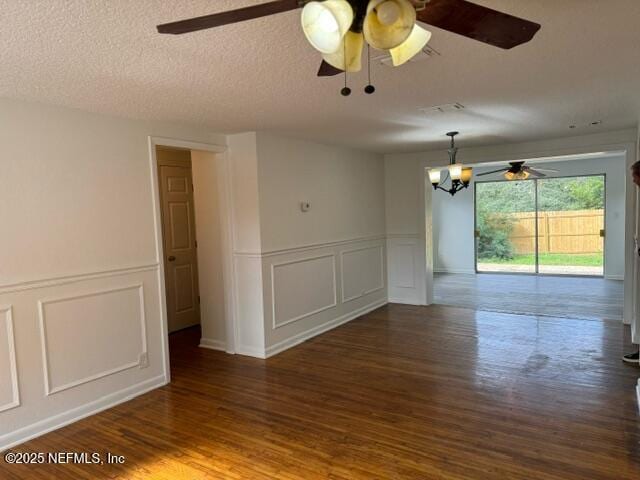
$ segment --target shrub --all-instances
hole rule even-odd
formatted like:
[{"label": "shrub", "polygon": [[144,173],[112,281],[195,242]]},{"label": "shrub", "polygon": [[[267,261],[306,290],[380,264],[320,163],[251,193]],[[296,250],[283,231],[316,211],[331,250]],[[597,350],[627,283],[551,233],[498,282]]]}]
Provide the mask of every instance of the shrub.
[{"label": "shrub", "polygon": [[513,246],[511,242],[510,237],[514,227],[514,221],[510,216],[502,214],[490,214],[485,211],[480,211],[478,217],[478,222],[477,227],[479,231],[478,246],[478,256],[482,258],[497,258],[505,260],[510,260],[514,258]]}]

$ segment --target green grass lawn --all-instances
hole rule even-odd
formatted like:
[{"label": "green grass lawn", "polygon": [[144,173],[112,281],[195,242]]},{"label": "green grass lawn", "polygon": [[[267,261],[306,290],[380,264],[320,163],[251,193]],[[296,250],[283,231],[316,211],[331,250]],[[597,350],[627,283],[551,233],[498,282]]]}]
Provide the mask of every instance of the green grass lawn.
[{"label": "green grass lawn", "polygon": [[[560,266],[589,266],[598,267],[603,266],[603,254],[539,254],[539,265]],[[513,259],[487,258],[478,258],[478,263],[504,264],[517,265],[535,265],[535,257],[532,253],[528,255],[516,255]]]}]

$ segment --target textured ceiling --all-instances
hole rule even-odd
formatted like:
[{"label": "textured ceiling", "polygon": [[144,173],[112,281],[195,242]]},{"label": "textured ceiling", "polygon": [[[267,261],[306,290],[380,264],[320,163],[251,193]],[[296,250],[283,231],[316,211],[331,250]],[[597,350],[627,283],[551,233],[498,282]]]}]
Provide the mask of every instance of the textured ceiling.
[{"label": "textured ceiling", "polygon": [[[640,115],[640,0],[475,0],[481,4],[542,23],[542,29],[532,42],[507,52],[433,28],[432,45],[442,56],[395,69],[374,64],[373,81],[378,90],[372,97],[362,94],[367,75],[355,74],[349,79],[355,94],[346,99],[339,95],[343,77],[316,79],[319,57],[305,40],[299,26],[298,11],[181,36],[157,35],[156,24],[262,2],[246,0],[203,0],[181,1],[153,0],[4,0],[0,9],[0,95],[137,118],[179,121],[204,125],[219,133],[231,133],[250,130],[265,130],[300,138],[382,152],[412,151],[443,147],[447,139],[442,134],[452,129],[461,130],[460,146],[469,146],[573,135],[635,126]],[[463,112],[424,116],[418,108],[457,102],[467,107]],[[589,126],[592,120],[603,120],[602,126]]]}]

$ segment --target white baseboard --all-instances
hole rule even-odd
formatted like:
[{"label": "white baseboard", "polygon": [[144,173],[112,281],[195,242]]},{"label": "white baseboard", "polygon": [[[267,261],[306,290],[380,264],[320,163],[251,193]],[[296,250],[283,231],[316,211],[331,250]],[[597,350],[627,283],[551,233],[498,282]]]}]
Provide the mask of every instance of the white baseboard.
[{"label": "white baseboard", "polygon": [[37,422],[4,435],[0,436],[0,452],[8,449],[45,434],[125,402],[164,385],[168,383],[164,375],[161,375],[135,385],[113,393],[99,399]]},{"label": "white baseboard", "polygon": [[624,279],[624,275],[605,275],[604,278],[608,280],[616,280],[623,281]]},{"label": "white baseboard", "polygon": [[396,297],[390,297],[388,301],[388,303],[402,304],[404,305],[423,306],[426,304],[414,300],[413,299],[409,299]]},{"label": "white baseboard", "polygon": [[202,337],[200,341],[199,347],[202,348],[220,351],[226,351],[226,342],[221,340],[211,339]]},{"label": "white baseboard", "polygon": [[271,346],[266,349],[266,358],[273,356],[297,345],[311,338],[326,332],[385,305],[388,303],[387,299],[382,299],[355,310],[330,321],[277,343]]},{"label": "white baseboard", "polygon": [[241,345],[238,345],[236,349],[236,354],[241,355],[248,356],[256,358],[263,359],[267,358],[265,350],[259,348]]},{"label": "white baseboard", "polygon": [[458,274],[475,275],[477,272],[473,269],[457,269],[439,268],[435,268],[434,273]]}]

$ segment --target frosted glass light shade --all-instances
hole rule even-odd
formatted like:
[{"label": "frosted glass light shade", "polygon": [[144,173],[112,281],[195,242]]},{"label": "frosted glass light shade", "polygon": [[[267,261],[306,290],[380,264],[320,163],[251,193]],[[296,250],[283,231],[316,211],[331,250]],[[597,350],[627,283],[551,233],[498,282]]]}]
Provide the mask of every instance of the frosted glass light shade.
[{"label": "frosted glass light shade", "polygon": [[462,170],[463,168],[461,164],[453,164],[448,167],[451,180],[460,180],[462,176]]},{"label": "frosted glass light shade", "polygon": [[349,31],[344,37],[341,47],[335,53],[322,55],[323,59],[328,63],[338,69],[349,72],[359,72],[362,67],[362,54],[364,47],[364,38],[362,33],[356,33]]},{"label": "frosted glass light shade", "polygon": [[[367,14],[364,21],[363,28],[363,33],[368,44],[375,48],[382,50],[389,50],[398,47],[409,38],[416,22],[416,10],[412,3],[408,0],[371,0],[367,8]],[[387,5],[387,3],[392,3],[396,5]]]},{"label": "frosted glass light shade", "polygon": [[427,44],[432,36],[431,32],[428,31],[416,24],[415,24],[409,37],[401,44],[397,47],[390,50],[392,61],[394,66],[399,66],[407,62],[422,50]]},{"label": "frosted glass light shade", "polygon": [[511,181],[516,180],[524,180],[528,179],[530,175],[529,172],[525,171],[521,171],[516,173],[511,172],[507,172],[503,175],[506,179]]},{"label": "frosted glass light shade", "polygon": [[463,167],[461,177],[461,181],[464,183],[468,183],[472,180],[473,171],[471,167]]},{"label": "frosted glass light shade", "polygon": [[327,54],[335,53],[342,45],[342,41],[344,36],[349,30],[353,22],[354,16],[353,10],[349,3],[345,0],[325,0],[321,2],[317,1],[313,1],[305,5],[302,11],[301,18],[302,28],[305,35],[310,44],[317,50],[322,53]]},{"label": "frosted glass light shade", "polygon": [[433,185],[436,185],[440,183],[441,179],[441,171],[437,169],[431,169],[427,172],[429,173],[430,180]]}]

